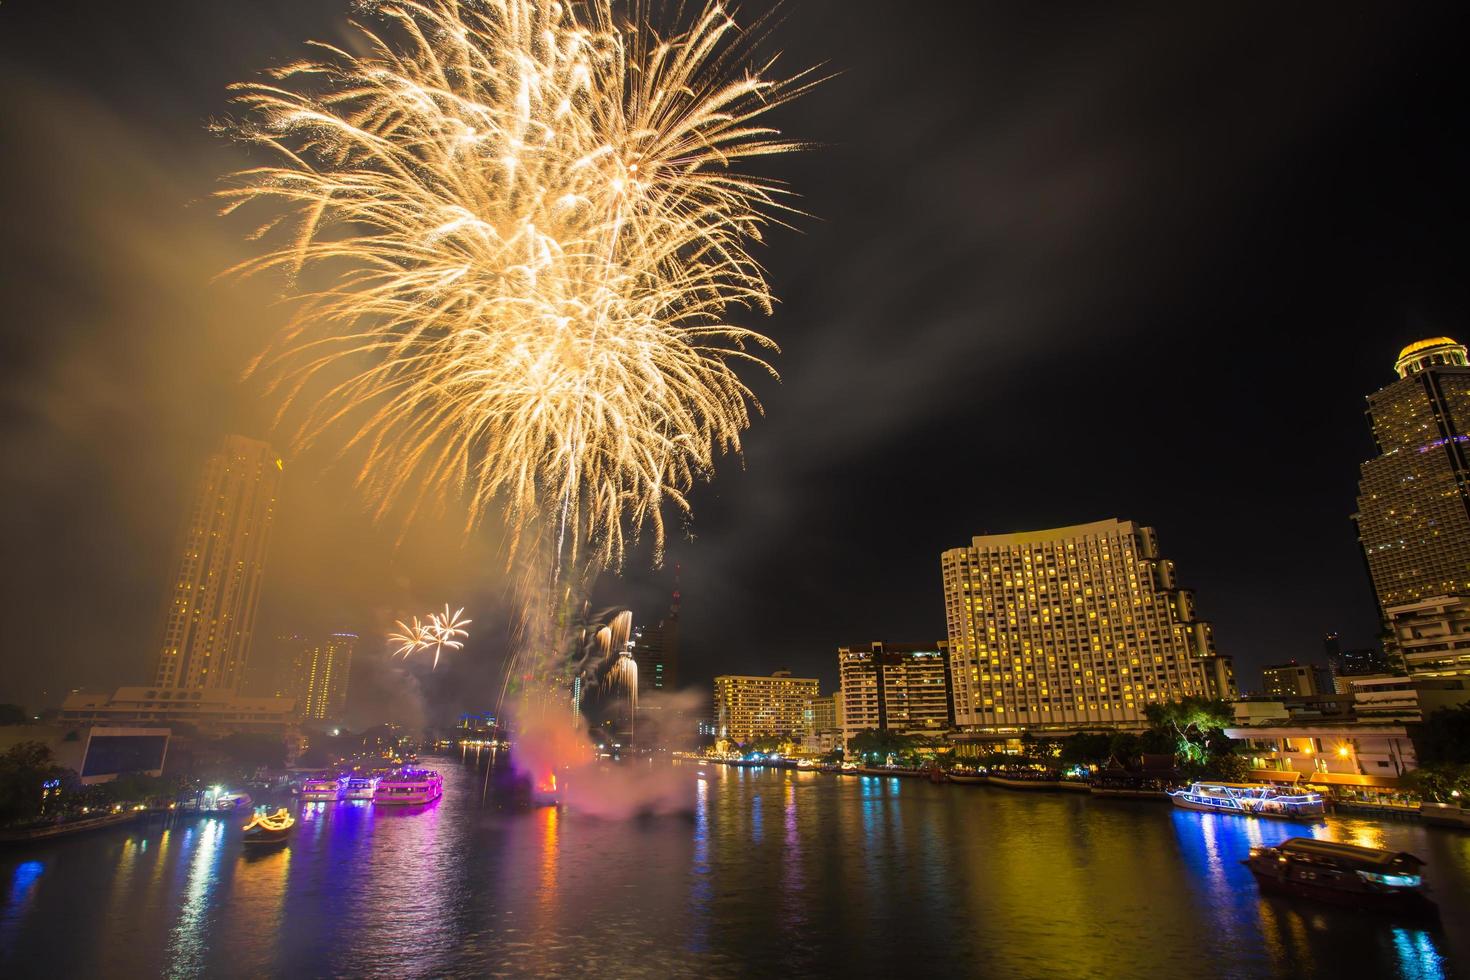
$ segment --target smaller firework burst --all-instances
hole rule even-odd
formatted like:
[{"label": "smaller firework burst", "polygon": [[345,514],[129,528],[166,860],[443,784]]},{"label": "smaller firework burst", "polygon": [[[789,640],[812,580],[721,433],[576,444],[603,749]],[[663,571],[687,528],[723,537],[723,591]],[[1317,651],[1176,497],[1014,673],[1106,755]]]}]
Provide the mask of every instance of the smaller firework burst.
[{"label": "smaller firework burst", "polygon": [[432,649],[434,653],[433,668],[437,667],[441,653],[446,649],[461,650],[469,634],[464,627],[474,621],[463,618],[463,607],[451,613],[447,603],[442,613],[429,613],[423,621],[414,616],[409,624],[402,621],[394,623],[397,631],[389,634],[387,638],[390,645],[394,646],[393,655],[407,658],[414,653]]}]

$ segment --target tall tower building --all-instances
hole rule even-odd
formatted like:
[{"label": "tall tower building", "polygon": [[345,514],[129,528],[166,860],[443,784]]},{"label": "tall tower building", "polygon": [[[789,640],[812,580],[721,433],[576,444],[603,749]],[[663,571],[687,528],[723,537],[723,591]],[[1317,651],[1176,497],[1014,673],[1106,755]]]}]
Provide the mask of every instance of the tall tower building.
[{"label": "tall tower building", "polygon": [[295,697],[298,715],[303,718],[317,720],[341,720],[345,709],[352,659],[358,639],[356,634],[336,632],[306,644],[300,652],[296,667]]},{"label": "tall tower building", "polygon": [[1192,696],[1228,697],[1231,692],[1219,689],[1230,672],[1215,652],[1210,624],[1197,619],[1193,594],[1178,587],[1172,562],[1160,556],[1154,530],[1128,521],[1108,520],[1040,531],[975,537],[969,546],[946,551],[942,557],[955,718],[957,726],[983,732],[1023,728],[1060,729],[1095,726],[1145,727],[1145,705]]},{"label": "tall tower building", "polygon": [[1465,347],[1445,336],[1413,343],[1402,350],[1394,367],[1399,379],[1368,397],[1368,413],[1379,455],[1362,464],[1356,524],[1377,600],[1386,623],[1388,609],[1441,596],[1470,594],[1470,368]]},{"label": "tall tower building", "polygon": [[681,595],[678,588],[676,568],[675,587],[670,605],[665,615],[657,623],[634,630],[631,653],[638,666],[639,694],[644,695],[653,692],[673,691],[677,688],[679,668],[679,636]]},{"label": "tall tower building", "polygon": [[248,658],[282,465],[281,460],[266,443],[231,434],[207,462],[184,529],[182,553],[175,572],[154,682],[157,687],[238,690]]}]

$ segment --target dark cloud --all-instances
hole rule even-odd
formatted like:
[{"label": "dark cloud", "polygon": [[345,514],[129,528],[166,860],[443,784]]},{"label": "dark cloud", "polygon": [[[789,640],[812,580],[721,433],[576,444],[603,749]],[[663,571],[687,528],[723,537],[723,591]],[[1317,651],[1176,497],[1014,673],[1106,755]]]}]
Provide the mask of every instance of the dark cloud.
[{"label": "dark cloud", "polygon": [[[1461,331],[1468,297],[1456,256],[1468,205],[1451,8],[1255,9],[1065,9],[1054,5],[888,4],[801,0],[773,34],[789,66],[824,63],[836,76],[779,116],[784,128],[821,145],[768,167],[802,194],[795,231],[774,228],[763,254],[782,302],[764,327],[782,344],[781,385],[758,383],[768,414],[695,501],[697,519],[669,549],[684,596],[685,679],[783,666],[832,678],[837,642],[940,636],[938,552],[982,531],[1051,526],[1115,515],[1154,524],[1229,651],[1247,665],[1313,653],[1325,628],[1367,641],[1374,616],[1349,522],[1357,463],[1370,451],[1360,397],[1386,380],[1394,351],[1417,333]],[[222,431],[269,432],[272,406],[240,373],[281,320],[269,285],[214,278],[243,253],[239,226],[217,219],[207,201],[215,176],[239,164],[238,150],[207,135],[206,123],[226,112],[225,84],[296,54],[304,37],[340,38],[346,3],[173,3],[104,7],[78,3],[0,6],[0,135],[4,142],[0,372],[0,531],[8,545],[4,616],[23,633],[6,658],[1,699],[132,680],[148,664],[178,518],[198,464]],[[369,521],[347,463],[323,449],[289,458],[260,631],[349,628],[364,633],[362,713],[475,709],[494,690],[508,634],[493,532],[466,536],[452,513],[424,515],[409,528]],[[448,602],[470,606],[478,623],[469,647],[435,672],[389,662],[375,643],[393,620]],[[673,567],[649,572],[646,551],[600,581],[593,606],[624,604],[653,619],[673,589]]]}]

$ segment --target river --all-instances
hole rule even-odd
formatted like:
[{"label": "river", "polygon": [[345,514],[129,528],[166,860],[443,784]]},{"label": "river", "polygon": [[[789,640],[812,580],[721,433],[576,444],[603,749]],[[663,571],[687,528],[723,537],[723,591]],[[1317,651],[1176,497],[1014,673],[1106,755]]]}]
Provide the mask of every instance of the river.
[{"label": "river", "polygon": [[[1156,803],[878,778],[685,765],[697,789],[693,816],[609,822],[547,807],[530,811],[481,806],[481,776],[456,759],[441,761],[446,797],[426,812],[398,813],[361,804],[310,804],[288,845],[265,854],[243,854],[238,819],[185,816],[0,852],[0,976],[436,977],[468,975],[701,976],[1265,977],[1470,977],[1470,833],[1336,816],[1314,827],[1181,811]],[[1413,852],[1428,861],[1426,876],[1443,911],[1440,924],[1420,927],[1292,899],[1262,898],[1240,860],[1252,843],[1306,834]]]}]

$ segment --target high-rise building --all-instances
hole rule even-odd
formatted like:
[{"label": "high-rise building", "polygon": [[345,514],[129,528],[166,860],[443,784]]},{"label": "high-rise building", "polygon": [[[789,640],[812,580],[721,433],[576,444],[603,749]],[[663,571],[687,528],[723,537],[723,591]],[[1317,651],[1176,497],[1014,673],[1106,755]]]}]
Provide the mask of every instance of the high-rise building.
[{"label": "high-rise building", "polygon": [[1320,669],[1292,661],[1285,664],[1265,666],[1262,671],[1264,694],[1274,697],[1297,697],[1332,693],[1332,687],[1323,687]]},{"label": "high-rise building", "polygon": [[265,443],[232,434],[207,462],[184,528],[182,552],[173,577],[163,639],[155,671],[154,685],[165,688],[238,690],[248,660],[282,465],[280,458]]},{"label": "high-rise building", "polygon": [[787,671],[778,671],[769,676],[724,675],[713,678],[717,736],[737,742],[744,742],[758,736],[777,735],[800,739],[804,736],[805,713],[810,701],[819,696],[819,681],[814,678],[795,678]]},{"label": "high-rise building", "polygon": [[346,631],[327,634],[286,634],[273,637],[257,664],[251,664],[251,694],[292,699],[295,703],[294,715],[299,719],[324,720],[341,720],[345,709],[352,660],[359,637]]},{"label": "high-rise building", "polygon": [[676,586],[671,603],[665,615],[657,623],[634,630],[632,638],[632,655],[638,667],[638,683],[640,696],[653,692],[672,691],[676,689],[678,681],[680,594]]},{"label": "high-rise building", "polygon": [[945,643],[927,645],[874,642],[866,646],[846,646],[838,648],[838,665],[844,708],[844,740],[864,730],[882,730],[905,734],[939,733],[949,728],[954,724],[949,661]]},{"label": "high-rise building", "polygon": [[1388,609],[1436,597],[1470,593],[1470,368],[1465,347],[1444,336],[1413,343],[1402,350],[1394,367],[1399,379],[1368,397],[1368,413],[1379,455],[1362,464],[1356,520],[1359,538],[1386,627]]},{"label": "high-rise building", "polygon": [[301,717],[316,720],[342,720],[345,710],[352,659],[358,639],[356,633],[334,632],[311,643],[304,649],[298,669],[295,696]]},{"label": "high-rise building", "polygon": [[1405,668],[1411,676],[1421,678],[1470,679],[1470,596],[1440,596],[1386,610],[1396,646]]},{"label": "high-rise building", "polygon": [[1228,696],[1215,679],[1230,673],[1219,669],[1210,625],[1196,617],[1193,593],[1178,587],[1173,563],[1160,555],[1154,530],[1128,521],[1106,520],[1056,529],[976,537],[969,546],[946,551],[942,556],[955,722],[960,728],[981,733],[1020,729],[1063,729],[1098,726],[1145,727],[1145,705],[1190,696]]}]

